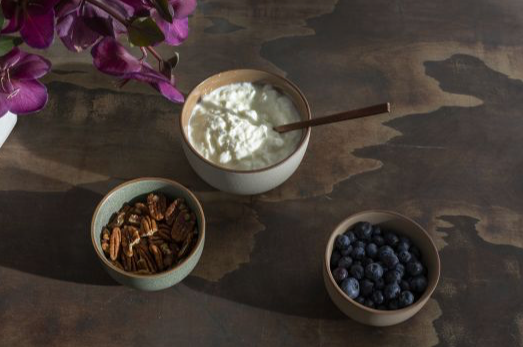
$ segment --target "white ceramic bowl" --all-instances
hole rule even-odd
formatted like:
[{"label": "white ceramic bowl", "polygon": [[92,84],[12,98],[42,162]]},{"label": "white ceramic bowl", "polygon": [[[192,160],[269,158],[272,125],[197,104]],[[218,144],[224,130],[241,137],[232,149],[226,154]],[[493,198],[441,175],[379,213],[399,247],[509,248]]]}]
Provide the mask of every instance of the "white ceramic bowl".
[{"label": "white ceramic bowl", "polygon": [[307,120],[311,118],[310,108],[305,97],[298,87],[285,78],[268,72],[248,69],[226,71],[210,77],[194,88],[187,98],[180,117],[180,124],[183,148],[191,166],[201,178],[214,187],[220,190],[231,193],[245,195],[259,194],[270,190],[280,185],[292,175],[298,167],[302,160],[307,148],[311,131],[310,127],[302,132],[302,136],[298,145],[294,152],[282,161],[265,168],[254,170],[234,170],[220,166],[204,158],[191,144],[188,137],[188,124],[194,107],[202,96],[222,86],[234,83],[247,82],[271,85],[289,97],[293,102],[303,120]]}]

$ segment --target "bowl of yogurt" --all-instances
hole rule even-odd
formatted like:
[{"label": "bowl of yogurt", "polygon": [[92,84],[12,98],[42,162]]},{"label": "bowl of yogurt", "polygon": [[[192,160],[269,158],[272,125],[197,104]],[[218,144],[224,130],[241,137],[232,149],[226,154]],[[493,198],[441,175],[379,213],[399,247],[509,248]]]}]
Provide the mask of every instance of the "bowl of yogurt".
[{"label": "bowl of yogurt", "polygon": [[230,193],[248,195],[263,193],[277,187],[285,181],[295,172],[302,160],[309,142],[311,129],[297,130],[281,134],[273,130],[275,126],[311,119],[310,108],[306,99],[297,86],[285,78],[265,71],[246,69],[240,69],[220,73],[210,77],[194,88],[187,98],[180,117],[183,149],[191,166],[202,179],[217,189]]}]

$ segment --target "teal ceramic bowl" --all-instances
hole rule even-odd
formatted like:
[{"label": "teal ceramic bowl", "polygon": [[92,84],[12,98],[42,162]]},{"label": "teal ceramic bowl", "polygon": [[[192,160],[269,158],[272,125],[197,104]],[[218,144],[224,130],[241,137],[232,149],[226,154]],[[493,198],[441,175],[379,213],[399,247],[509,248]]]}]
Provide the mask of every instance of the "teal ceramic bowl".
[{"label": "teal ceramic bowl", "polygon": [[[203,250],[205,238],[205,220],[203,210],[199,202],[192,192],[177,182],[162,178],[139,178],[119,185],[108,193],[97,206],[92,219],[91,232],[92,241],[95,251],[103,266],[112,278],[122,284],[139,290],[150,291],[161,290],[172,286],[183,280],[194,269],[200,258]],[[141,199],[145,199],[146,195],[154,191],[162,192],[171,199],[181,197],[185,199],[187,204],[196,215],[198,228],[198,239],[194,248],[184,261],[171,269],[160,273],[149,275],[142,275],[126,272],[112,265],[105,256],[101,247],[101,233],[103,228],[108,222],[112,214],[118,211],[124,203]]]}]

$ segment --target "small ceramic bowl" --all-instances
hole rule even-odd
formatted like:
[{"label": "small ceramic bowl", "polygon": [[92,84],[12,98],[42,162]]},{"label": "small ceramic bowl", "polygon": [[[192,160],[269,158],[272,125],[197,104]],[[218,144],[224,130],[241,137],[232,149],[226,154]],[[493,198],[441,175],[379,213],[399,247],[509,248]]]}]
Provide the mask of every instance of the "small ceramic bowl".
[{"label": "small ceramic bowl", "polygon": [[[412,220],[395,212],[372,210],[355,214],[349,217],[336,227],[329,239],[326,250],[323,267],[324,282],[331,298],[338,308],[349,317],[364,324],[375,326],[389,326],[403,322],[415,315],[426,303],[432,294],[438,282],[440,274],[440,261],[436,246],[427,232],[418,224]],[[360,221],[367,221],[374,225],[378,225],[385,229],[393,230],[399,234],[410,237],[413,243],[419,248],[422,255],[422,261],[426,265],[428,273],[428,285],[423,295],[412,305],[401,309],[388,311],[373,309],[360,304],[348,297],[340,288],[335,281],[331,272],[329,263],[336,237],[349,229]]]},{"label": "small ceramic bowl", "polygon": [[210,77],[194,88],[187,98],[180,117],[180,124],[183,148],[191,166],[201,178],[214,187],[225,192],[244,195],[258,194],[271,190],[284,182],[295,172],[302,160],[307,148],[311,131],[310,127],[302,132],[302,136],[296,149],[284,160],[265,168],[254,170],[235,170],[223,167],[212,162],[203,157],[191,144],[188,137],[188,124],[194,107],[203,95],[207,94],[216,89],[225,85],[234,83],[247,82],[263,84],[270,84],[278,90],[288,96],[293,102],[303,120],[311,119],[311,112],[306,98],[296,85],[285,78],[268,72],[248,69],[241,69],[224,72]]},{"label": "small ceramic bowl", "polygon": [[[193,269],[200,259],[203,250],[205,239],[205,220],[202,207],[191,191],[175,181],[161,178],[139,178],[119,185],[108,193],[97,206],[92,219],[91,230],[92,242],[97,255],[105,269],[113,279],[122,284],[137,289],[147,291],[154,291],[163,289],[173,286],[185,278]],[[184,261],[167,271],[150,275],[142,275],[126,272],[114,266],[105,256],[101,247],[101,232],[108,222],[112,214],[118,211],[124,203],[133,202],[137,200],[145,200],[147,195],[154,191],[161,192],[171,199],[180,197],[185,199],[188,206],[196,215],[198,230],[198,239],[194,248]]]}]

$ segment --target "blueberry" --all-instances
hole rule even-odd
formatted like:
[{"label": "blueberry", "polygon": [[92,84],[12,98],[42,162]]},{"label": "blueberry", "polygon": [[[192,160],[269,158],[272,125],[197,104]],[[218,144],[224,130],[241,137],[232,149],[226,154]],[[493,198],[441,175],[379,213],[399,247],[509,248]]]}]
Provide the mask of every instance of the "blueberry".
[{"label": "blueberry", "polygon": [[362,241],[355,241],[353,245],[354,248],[359,247],[365,248],[366,247],[366,243]]},{"label": "blueberry", "polygon": [[374,302],[375,304],[379,305],[383,303],[384,301],[384,297],[382,291],[378,290],[377,290],[372,293],[371,298]]},{"label": "blueberry", "polygon": [[357,303],[358,301],[358,303],[363,305],[365,301],[365,300],[362,296],[358,296],[355,300]]},{"label": "blueberry", "polygon": [[412,256],[417,257],[415,258],[419,259],[421,258],[421,254],[419,250],[416,246],[411,246],[409,250],[409,252],[410,252]]},{"label": "blueberry", "polygon": [[423,293],[425,290],[428,284],[427,279],[425,276],[421,275],[415,277],[411,279],[409,283],[411,291],[419,293]]},{"label": "blueberry", "polygon": [[423,266],[419,261],[415,260],[414,261],[410,261],[406,266],[407,273],[412,276],[417,276],[423,273]]},{"label": "blueberry", "polygon": [[362,266],[357,264],[355,265],[353,264],[350,268],[349,272],[351,276],[359,280],[363,278],[364,276],[364,270]]},{"label": "blueberry", "polygon": [[396,299],[399,295],[401,291],[401,289],[397,283],[391,283],[387,285],[386,285],[383,292],[385,299],[389,300]]},{"label": "blueberry", "polygon": [[397,256],[395,254],[391,253],[386,253],[381,259],[386,267],[390,268],[391,269],[395,267],[399,262],[399,260]]},{"label": "blueberry", "polygon": [[357,237],[361,240],[370,240],[372,235],[372,226],[370,223],[366,222],[360,222],[355,225],[354,230]]},{"label": "blueberry", "polygon": [[340,252],[338,250],[334,250],[331,255],[330,263],[331,267],[336,267],[341,256]]},{"label": "blueberry", "polygon": [[403,280],[400,283],[400,287],[402,291],[408,291],[410,290],[410,286],[408,282],[409,281]]},{"label": "blueberry", "polygon": [[382,304],[383,305],[378,305],[377,308],[379,310],[387,310],[387,306],[386,306]]},{"label": "blueberry", "polygon": [[341,250],[340,249],[340,254],[343,256],[349,256],[351,253],[353,249],[353,247],[351,244],[347,249]]},{"label": "blueberry", "polygon": [[376,244],[374,243],[368,243],[365,249],[366,251],[366,255],[371,258],[375,258],[377,256],[378,252],[378,248]]},{"label": "blueberry", "polygon": [[357,239],[356,236],[353,231],[349,230],[350,231],[345,232],[345,235],[349,238],[350,244],[354,243]]},{"label": "blueberry", "polygon": [[382,276],[380,279],[379,277],[379,279],[375,281],[375,289],[380,290],[382,290],[385,286],[385,282]]},{"label": "blueberry", "polygon": [[341,288],[349,298],[354,299],[359,296],[359,284],[358,280],[352,277],[350,277],[346,279],[341,283]]},{"label": "blueberry", "polygon": [[376,244],[379,247],[383,246],[385,243],[385,242],[384,238],[380,235],[374,235],[372,238],[372,242]]},{"label": "blueberry", "polygon": [[353,260],[353,265],[362,265],[361,261],[359,260],[355,260],[354,262]]},{"label": "blueberry", "polygon": [[365,249],[362,247],[355,247],[351,253],[352,258],[359,260],[363,259],[365,256]]},{"label": "blueberry", "polygon": [[374,226],[372,232],[373,236],[381,236],[382,234],[381,228],[378,226]]},{"label": "blueberry", "polygon": [[399,306],[402,307],[406,307],[412,305],[412,304],[414,301],[414,295],[409,291],[403,291],[400,295],[398,301]]},{"label": "blueberry", "polygon": [[404,242],[400,241],[395,247],[397,252],[406,251],[408,251],[410,247],[410,245]]},{"label": "blueberry", "polygon": [[384,278],[386,283],[397,283],[401,281],[401,275],[398,271],[394,270],[390,270],[384,274]]},{"label": "blueberry", "polygon": [[350,268],[353,262],[353,260],[352,258],[348,256],[344,256],[343,258],[342,256],[338,262],[338,267],[344,268],[346,269]]},{"label": "blueberry", "polygon": [[399,239],[397,235],[395,233],[391,232],[385,232],[384,235],[385,243],[390,246],[394,247],[399,241]]},{"label": "blueberry", "polygon": [[402,278],[405,274],[405,266],[403,264],[399,263],[395,266],[394,270],[398,271],[400,274]]},{"label": "blueberry", "polygon": [[398,300],[392,300],[388,302],[387,307],[390,310],[397,310],[399,307]]},{"label": "blueberry", "polygon": [[342,234],[337,236],[335,242],[335,247],[340,250],[347,249],[350,245],[351,242],[347,236]]},{"label": "blueberry", "polygon": [[387,254],[394,254],[394,253],[393,249],[389,246],[387,245],[383,245],[385,246],[381,246],[378,250],[378,258],[381,260],[383,260],[383,257]]},{"label": "blueberry", "polygon": [[366,300],[365,298],[364,305],[368,307],[373,308],[375,307],[375,303],[370,299],[367,298]]},{"label": "blueberry", "polygon": [[371,258],[365,257],[361,262],[363,267],[366,268],[366,266],[374,262],[373,261]]},{"label": "blueberry", "polygon": [[406,264],[412,259],[412,255],[406,250],[403,250],[398,253],[398,258],[400,262]]},{"label": "blueberry", "polygon": [[383,276],[383,269],[381,265],[377,263],[372,263],[368,265],[367,265],[365,269],[365,276],[369,279],[376,282],[377,281]]},{"label": "blueberry", "polygon": [[337,283],[340,283],[348,277],[348,270],[342,267],[339,267],[332,271],[332,274],[334,278]]},{"label": "blueberry", "polygon": [[360,294],[365,297],[366,297],[372,294],[374,287],[374,283],[371,281],[367,279],[364,279],[360,281]]}]

